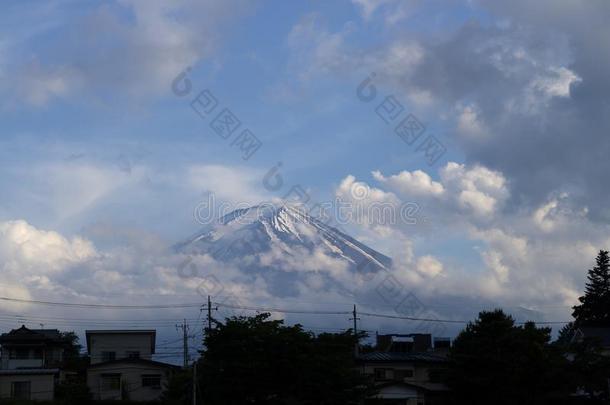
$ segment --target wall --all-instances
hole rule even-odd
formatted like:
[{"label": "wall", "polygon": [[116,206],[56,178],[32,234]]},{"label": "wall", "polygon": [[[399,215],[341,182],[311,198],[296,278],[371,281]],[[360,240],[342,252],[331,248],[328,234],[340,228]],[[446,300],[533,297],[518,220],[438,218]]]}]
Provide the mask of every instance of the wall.
[{"label": "wall", "polygon": [[7,399],[11,397],[11,383],[15,381],[31,381],[31,400],[53,400],[54,394],[54,374],[48,374],[46,375],[0,375],[0,398]]},{"label": "wall", "polygon": [[127,358],[126,351],[140,351],[140,358],[150,360],[152,347],[151,336],[143,334],[93,334],[90,336],[91,364],[103,363],[102,352],[107,351],[111,351],[116,352],[116,359]]},{"label": "wall", "polygon": [[[443,368],[438,366],[418,363],[416,364],[394,363],[368,363],[363,366],[363,373],[369,375],[374,375],[374,370],[377,368],[400,370],[406,370],[410,369],[414,370],[413,377],[411,378],[407,378],[403,381],[410,382],[408,381],[417,382],[429,382],[429,370]],[[387,379],[392,381],[393,377],[392,372],[386,372]]]},{"label": "wall", "polygon": [[[152,365],[136,364],[116,362],[103,366],[87,369],[87,383],[94,399],[121,399],[121,390],[117,391],[101,391],[101,374],[121,374],[121,380],[122,390],[128,392],[128,398],[122,398],[138,401],[158,400],[169,379],[169,370],[165,368]],[[156,389],[148,387],[142,387],[142,374],[161,374],[161,389]]]},{"label": "wall", "polygon": [[40,345],[29,349],[29,359],[10,359],[10,349],[6,348],[2,348],[2,358],[0,364],[0,369],[36,368],[54,368],[59,365],[63,357],[63,349],[58,347],[50,347],[44,348],[44,358],[35,359],[35,349],[41,349]]}]

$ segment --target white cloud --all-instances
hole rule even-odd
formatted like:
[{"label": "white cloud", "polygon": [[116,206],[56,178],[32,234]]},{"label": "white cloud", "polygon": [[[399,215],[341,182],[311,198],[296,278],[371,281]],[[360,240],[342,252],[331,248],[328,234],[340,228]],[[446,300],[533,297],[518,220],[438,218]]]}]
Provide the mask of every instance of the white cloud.
[{"label": "white cloud", "polygon": [[416,1],[400,0],[352,0],[352,3],[356,5],[360,11],[363,19],[366,21],[370,21],[374,15],[380,10],[384,10],[383,17],[387,24],[392,25],[409,17],[415,8]]},{"label": "white cloud", "polygon": [[336,32],[329,32],[324,25],[320,15],[313,13],[306,15],[295,24],[288,35],[286,42],[292,53],[292,68],[296,70],[300,81],[307,81],[317,76],[339,71],[350,62],[351,57],[346,48],[346,39],[352,29],[351,24],[346,24],[343,29]]},{"label": "white cloud", "polygon": [[457,129],[459,134],[470,138],[479,139],[488,135],[488,131],[485,125],[481,120],[479,107],[475,104],[470,104],[463,106],[458,106]]},{"label": "white cloud", "polygon": [[441,171],[440,173],[443,184],[452,191],[460,206],[464,209],[469,210],[479,217],[488,217],[492,215],[499,209],[501,204],[505,201],[509,194],[504,176],[501,173],[493,171],[481,166],[476,166],[469,168],[462,164],[458,164],[454,162],[449,162]]},{"label": "white cloud", "polygon": [[[77,20],[72,20],[61,7],[46,9],[46,20],[63,20],[62,24],[41,24],[43,28],[30,37],[21,37],[9,42],[4,53],[14,60],[2,72],[4,78],[10,77],[15,80],[4,83],[3,90],[14,96],[19,95],[22,101],[36,106],[44,105],[54,100],[85,94],[91,98],[104,99],[110,95],[113,99],[134,99],[140,101],[147,97],[154,97],[169,91],[173,78],[188,66],[193,66],[202,60],[211,56],[232,21],[238,19],[248,7],[248,3],[241,0],[200,2],[195,0],[186,0],[177,2],[125,0],[83,7]],[[40,39],[44,34],[46,52],[39,51],[28,59],[19,59],[19,48]],[[36,24],[35,17],[24,8],[13,18],[26,18],[25,24]],[[114,97],[114,92],[120,92],[121,97]],[[12,32],[6,32],[7,37],[11,39]],[[125,18],[124,14],[131,14],[131,18]]]},{"label": "white cloud", "polygon": [[443,264],[436,258],[429,255],[418,258],[416,268],[419,273],[429,278],[433,278],[437,276],[443,272]]},{"label": "white cloud", "polygon": [[502,174],[477,165],[471,166],[450,162],[440,170],[440,181],[435,181],[425,172],[418,170],[412,172],[403,171],[398,174],[387,177],[378,171],[373,172],[373,177],[392,191],[406,197],[417,197],[436,204],[444,205],[447,211],[457,208],[463,211],[481,219],[491,218],[495,215],[509,196],[506,180]]},{"label": "white cloud", "polygon": [[417,170],[412,172],[404,171],[392,176],[386,177],[379,171],[372,172],[374,178],[378,181],[386,184],[393,189],[400,191],[404,195],[408,196],[413,195],[430,195],[439,196],[443,194],[445,190],[442,184],[433,180],[428,174],[420,170]]},{"label": "white cloud", "polygon": [[206,191],[212,192],[221,200],[228,201],[235,205],[240,204],[250,206],[269,200],[269,195],[265,191],[262,181],[265,174],[262,170],[244,167],[235,166],[211,165],[192,165],[187,170],[187,182],[194,190],[198,190],[201,193]]},{"label": "white cloud", "polygon": [[0,223],[0,255],[3,259],[2,272],[10,273],[16,280],[28,274],[35,274],[39,275],[61,271],[69,266],[81,263],[96,257],[97,253],[92,243],[80,237],[76,237],[70,240],[55,232],[39,230],[22,220]]},{"label": "white cloud", "polygon": [[532,83],[532,87],[543,92],[547,97],[563,97],[565,98],[570,96],[570,89],[571,85],[582,81],[582,79],[572,71],[564,67],[553,67],[549,69],[549,75],[545,77],[537,77]]},{"label": "white cloud", "polygon": [[[421,215],[427,218],[431,225],[425,228],[408,226],[400,223],[389,225],[385,232],[365,233],[371,244],[389,247],[389,254],[395,258],[394,276],[403,284],[416,289],[422,297],[435,297],[462,296],[493,300],[496,304],[514,308],[520,306],[536,309],[546,314],[547,319],[569,319],[570,308],[581,294],[587,268],[591,266],[598,249],[608,248],[607,226],[591,223],[586,214],[588,210],[567,192],[556,193],[540,206],[524,206],[515,211],[502,209],[510,195],[510,185],[501,173],[478,165],[450,163],[440,169],[440,179],[435,189],[444,189],[443,193],[430,193],[431,176],[425,173],[418,176],[423,182],[415,182],[417,186],[426,185],[416,199],[422,207]],[[388,177],[376,171],[373,176],[379,183],[378,195],[400,199],[399,204],[412,200],[415,176],[413,171]],[[460,252],[415,255],[423,249],[432,249],[459,241]],[[348,176],[342,184],[340,195],[345,195],[355,183],[361,189],[375,189],[371,186]],[[480,264],[472,264],[478,258]]]}]

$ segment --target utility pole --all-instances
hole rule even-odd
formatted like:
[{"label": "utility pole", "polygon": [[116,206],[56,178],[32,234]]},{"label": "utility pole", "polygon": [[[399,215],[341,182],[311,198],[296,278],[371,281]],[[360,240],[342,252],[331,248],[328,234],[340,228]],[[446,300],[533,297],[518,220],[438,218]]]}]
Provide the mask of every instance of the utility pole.
[{"label": "utility pole", "polygon": [[188,359],[189,361],[188,354],[188,325],[186,321],[186,319],[183,320],[185,321],[181,324],[177,324],[176,326],[177,330],[178,328],[182,329],[183,335],[183,367],[186,369],[188,366]]},{"label": "utility pole", "polygon": [[352,315],[353,313],[353,318],[350,318],[350,320],[353,320],[353,326],[354,336],[356,340],[355,345],[355,355],[358,356],[359,352],[359,341],[358,336],[357,321],[361,319],[357,317],[357,311],[356,306],[354,303]]},{"label": "utility pole", "polygon": [[197,361],[195,361],[193,365],[193,405],[196,405],[197,401]]},{"label": "utility pole", "polygon": [[218,307],[212,307],[211,297],[208,294],[207,301],[207,305],[202,306],[202,309],[205,308],[207,309],[207,319],[208,327],[207,325],[206,336],[207,334],[208,336],[212,329],[212,310],[218,311]]}]

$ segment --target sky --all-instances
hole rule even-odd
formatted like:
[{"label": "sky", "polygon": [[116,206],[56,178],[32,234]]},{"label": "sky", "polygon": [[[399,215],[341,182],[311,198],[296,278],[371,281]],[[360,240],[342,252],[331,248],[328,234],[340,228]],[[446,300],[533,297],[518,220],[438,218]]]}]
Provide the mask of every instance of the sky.
[{"label": "sky", "polygon": [[[169,248],[201,228],[193,212],[211,196],[234,207],[283,197],[297,185],[315,201],[350,200],[355,220],[345,225],[351,235],[395,260],[395,276],[441,318],[471,316],[485,305],[534,312],[538,320],[568,321],[598,250],[609,248],[609,131],[610,4],[604,1],[549,0],[500,2],[480,0],[195,1],[120,0],[112,1],[2,1],[0,19],[0,297],[86,303],[192,302],[202,299],[195,280],[184,280],[175,273],[182,259]],[[290,304],[272,297],[263,285],[244,283],[238,269],[226,272],[225,286],[249,305],[346,307],[346,299],[306,290]],[[392,206],[418,205],[417,224],[366,216],[366,208],[377,204]],[[2,305],[5,315],[25,314],[74,319],[80,311],[8,302]],[[136,319],[182,318],[180,311],[160,315],[150,311]],[[337,324],[337,319],[302,321],[321,328]],[[98,318],[135,317],[119,311],[102,311]],[[231,134],[222,123],[228,114],[240,126]],[[401,325],[371,323],[364,327],[395,329]],[[168,321],[167,339],[177,335]],[[402,124],[414,124],[419,130],[408,132]],[[13,322],[5,318],[0,325],[8,329]],[[196,309],[188,318],[200,317]]]}]

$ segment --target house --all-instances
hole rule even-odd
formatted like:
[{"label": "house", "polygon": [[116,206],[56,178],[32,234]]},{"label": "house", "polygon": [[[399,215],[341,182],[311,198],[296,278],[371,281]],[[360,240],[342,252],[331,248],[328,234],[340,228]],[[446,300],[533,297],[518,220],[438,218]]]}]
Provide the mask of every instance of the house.
[{"label": "house", "polygon": [[124,400],[128,399],[138,401],[158,400],[171,375],[179,367],[168,364],[151,360],[155,350],[156,330],[90,330],[86,331],[87,349],[91,359],[91,363],[87,370],[87,383],[94,400]]},{"label": "house", "polygon": [[606,356],[610,356],[610,327],[588,327],[584,326],[576,329],[572,337],[572,342],[577,342],[577,343],[585,341],[585,340],[593,342],[599,345],[602,351],[602,354]]},{"label": "house", "polygon": [[448,351],[448,339],[435,339],[433,347],[431,334],[393,334],[391,335],[378,335],[376,347],[374,352],[362,354],[357,359],[363,373],[372,379],[378,391],[376,395],[366,400],[365,404],[429,405],[445,404],[449,388],[443,383],[443,375],[448,363],[446,355]]},{"label": "house", "polygon": [[54,396],[54,386],[60,375],[60,366],[63,360],[64,351],[69,342],[57,329],[29,329],[23,326],[0,336],[1,355],[0,360],[0,399],[10,399],[52,400]]}]

